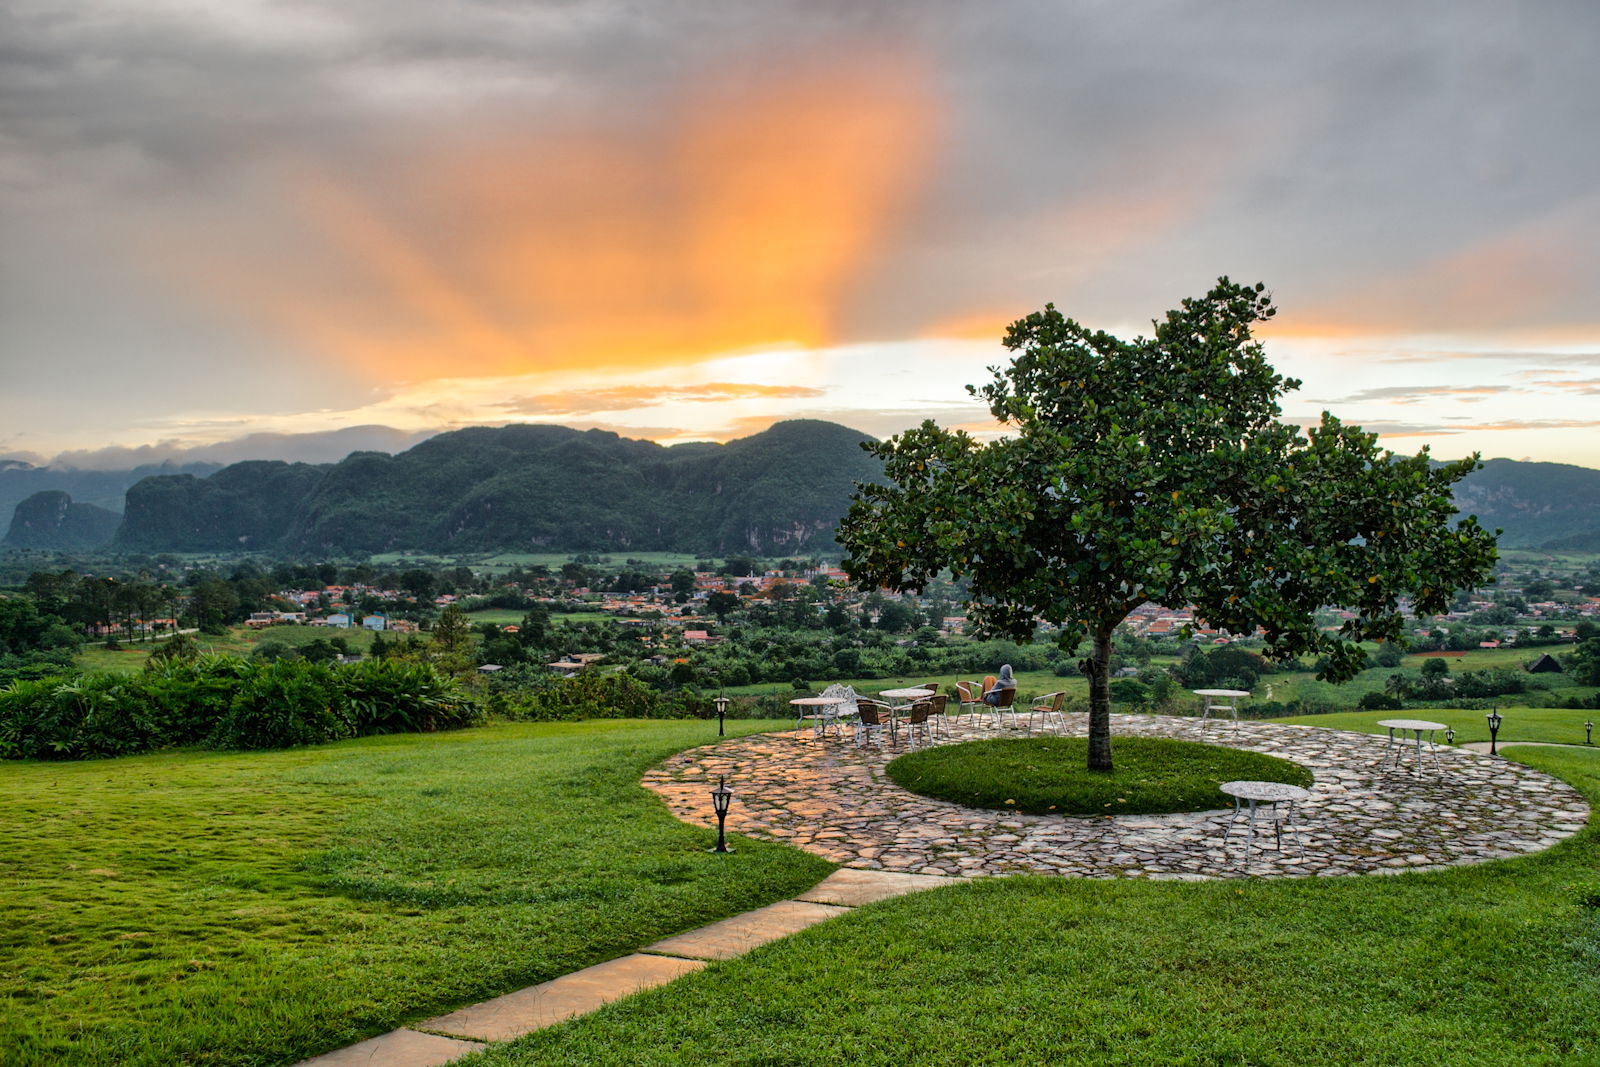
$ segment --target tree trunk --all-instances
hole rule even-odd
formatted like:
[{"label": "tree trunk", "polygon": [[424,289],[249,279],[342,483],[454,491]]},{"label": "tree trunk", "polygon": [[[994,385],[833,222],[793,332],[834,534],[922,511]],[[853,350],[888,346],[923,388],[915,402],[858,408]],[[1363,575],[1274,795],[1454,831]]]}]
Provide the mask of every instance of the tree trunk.
[{"label": "tree trunk", "polygon": [[1089,672],[1090,702],[1087,763],[1088,770],[1109,772],[1113,769],[1111,744],[1109,678],[1111,651],[1111,629],[1095,631]]}]

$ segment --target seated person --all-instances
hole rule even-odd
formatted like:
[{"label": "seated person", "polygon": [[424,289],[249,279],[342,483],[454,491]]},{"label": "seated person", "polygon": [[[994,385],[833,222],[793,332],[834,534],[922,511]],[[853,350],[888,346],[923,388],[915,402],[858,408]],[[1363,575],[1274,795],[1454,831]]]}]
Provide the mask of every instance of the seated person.
[{"label": "seated person", "polygon": [[1011,691],[1011,697],[1003,702],[1009,703],[1014,702],[1014,693],[1017,687],[1014,679],[1011,665],[1006,664],[1001,667],[999,675],[993,686],[986,691],[983,697],[984,702],[992,707],[1000,706],[1007,690]]}]

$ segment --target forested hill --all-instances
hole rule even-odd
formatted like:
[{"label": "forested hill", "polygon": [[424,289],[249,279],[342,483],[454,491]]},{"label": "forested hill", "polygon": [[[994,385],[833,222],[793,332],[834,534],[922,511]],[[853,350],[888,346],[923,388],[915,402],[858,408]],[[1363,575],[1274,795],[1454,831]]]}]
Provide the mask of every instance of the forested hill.
[{"label": "forested hill", "polygon": [[661,551],[786,553],[828,548],[856,481],[879,478],[881,465],[859,447],[865,435],[832,423],[797,419],[724,445],[699,443],[667,447],[602,431],[534,425],[468,429],[441,434],[397,455],[358,451],[337,464],[312,465],[262,460],[231,465],[204,479],[183,475],[148,478],[129,488],[115,548],[148,551],[277,550],[313,554],[411,549],[429,551]]},{"label": "forested hill", "polygon": [[[469,429],[439,435],[397,455],[357,451],[335,465],[256,461],[233,464],[205,477],[177,473],[146,477],[127,490],[126,513],[112,547],[140,551],[278,551],[312,555],[411,549],[431,552],[676,550],[699,553],[781,554],[828,549],[855,482],[879,478],[880,464],[858,447],[865,435],[832,423],[800,419],[724,445],[704,443],[667,447],[606,432],[531,425]],[[1579,466],[1494,459],[1457,486],[1457,507],[1503,533],[1502,545],[1600,551],[1600,471]],[[32,500],[13,523],[8,548],[88,549],[105,538],[108,518],[57,493]]]},{"label": "forested hill", "polygon": [[1532,547],[1600,551],[1600,470],[1567,464],[1491,459],[1456,487],[1455,504],[1463,514],[1476,514],[1484,527],[1502,529],[1501,544],[1508,547]]},{"label": "forested hill", "polygon": [[36,493],[16,505],[10,525],[2,544],[8,548],[77,552],[97,550],[111,543],[122,517],[116,512],[89,503],[75,503],[67,492],[53,490]]},{"label": "forested hill", "polygon": [[148,464],[128,470],[85,470],[42,467],[16,461],[0,460],[0,521],[12,516],[18,504],[37,493],[58,491],[68,494],[75,504],[87,504],[120,513],[126,490],[144,478],[161,474],[190,474],[206,476],[220,469],[221,463],[174,463]]}]

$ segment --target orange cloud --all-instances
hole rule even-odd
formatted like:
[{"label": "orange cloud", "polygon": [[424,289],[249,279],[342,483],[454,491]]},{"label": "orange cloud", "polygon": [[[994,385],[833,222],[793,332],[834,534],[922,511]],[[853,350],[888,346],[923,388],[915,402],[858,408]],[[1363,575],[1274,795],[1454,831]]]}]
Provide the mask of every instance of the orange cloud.
[{"label": "orange cloud", "polygon": [[921,336],[928,339],[980,340],[999,342],[1004,339],[1008,326],[1030,312],[1020,308],[1007,311],[979,311],[960,314],[931,323],[921,331]]},{"label": "orange cloud", "polygon": [[599,129],[518,137],[499,130],[428,145],[377,182],[359,185],[324,174],[300,175],[290,183],[299,222],[336,255],[334,279],[258,278],[246,300],[299,341],[374,376],[509,375],[556,369],[661,367],[716,354],[788,343],[811,347],[833,344],[842,303],[893,237],[902,212],[915,200],[934,140],[937,109],[925,70],[914,59],[866,50],[812,66],[775,64],[761,72],[724,71],[668,102],[650,102],[649,117]]},{"label": "orange cloud", "polygon": [[824,390],[801,386],[778,386],[740,383],[709,383],[702,385],[676,386],[625,386],[530,396],[504,402],[495,406],[522,414],[539,415],[586,415],[604,411],[628,410],[679,402],[711,403],[745,399],[773,399],[811,398],[823,395]]},{"label": "orange cloud", "polygon": [[1420,264],[1410,264],[1313,306],[1278,318],[1260,331],[1264,336],[1337,338],[1365,334],[1442,333],[1512,331],[1524,343],[1589,342],[1596,336],[1593,323],[1572,320],[1570,308],[1581,307],[1592,277],[1592,253],[1580,236],[1593,229],[1589,220],[1600,213],[1600,196],[1570,203],[1554,213],[1501,231]]}]

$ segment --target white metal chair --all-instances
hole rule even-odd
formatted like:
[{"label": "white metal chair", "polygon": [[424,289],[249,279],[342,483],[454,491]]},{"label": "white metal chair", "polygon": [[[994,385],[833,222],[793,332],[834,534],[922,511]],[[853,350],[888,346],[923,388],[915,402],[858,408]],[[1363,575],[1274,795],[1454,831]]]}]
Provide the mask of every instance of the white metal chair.
[{"label": "white metal chair", "polygon": [[824,733],[829,725],[842,732],[842,722],[853,721],[858,712],[858,699],[852,687],[836,683],[825,688],[821,695],[826,698],[836,699],[838,703],[817,709],[820,717],[819,734]]}]

